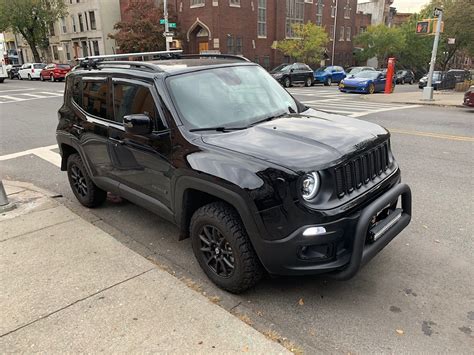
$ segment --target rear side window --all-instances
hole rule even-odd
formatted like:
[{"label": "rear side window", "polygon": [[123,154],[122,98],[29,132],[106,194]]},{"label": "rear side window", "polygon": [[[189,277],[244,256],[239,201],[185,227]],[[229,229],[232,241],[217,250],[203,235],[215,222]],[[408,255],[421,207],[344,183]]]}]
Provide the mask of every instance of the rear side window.
[{"label": "rear side window", "polygon": [[70,66],[65,64],[59,64],[55,66],[58,68],[61,69],[70,69]]},{"label": "rear side window", "polygon": [[71,89],[73,99],[80,107],[82,104],[82,82],[80,77],[73,77],[72,80],[71,84],[72,86],[72,91]]},{"label": "rear side window", "polygon": [[44,64],[34,64],[34,68],[37,69],[42,69],[46,67],[46,65]]},{"label": "rear side window", "polygon": [[82,90],[83,88],[82,103],[82,108],[88,113],[95,116],[103,118],[107,118],[107,91],[108,93],[107,83],[104,81],[83,81]]},{"label": "rear side window", "polygon": [[159,116],[151,93],[148,87],[137,85],[121,83],[117,83],[113,85],[114,90],[113,95],[114,120],[120,123],[124,122],[122,117],[133,114],[146,114],[151,118],[153,122],[157,122],[156,130],[161,130],[165,128]]}]

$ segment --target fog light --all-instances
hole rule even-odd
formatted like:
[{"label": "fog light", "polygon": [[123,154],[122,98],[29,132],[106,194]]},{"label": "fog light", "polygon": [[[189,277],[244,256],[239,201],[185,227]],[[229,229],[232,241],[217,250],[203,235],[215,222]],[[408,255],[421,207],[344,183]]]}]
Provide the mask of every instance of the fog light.
[{"label": "fog light", "polygon": [[319,226],[317,227],[312,227],[308,228],[303,232],[303,236],[314,236],[326,233],[326,229],[323,227]]}]

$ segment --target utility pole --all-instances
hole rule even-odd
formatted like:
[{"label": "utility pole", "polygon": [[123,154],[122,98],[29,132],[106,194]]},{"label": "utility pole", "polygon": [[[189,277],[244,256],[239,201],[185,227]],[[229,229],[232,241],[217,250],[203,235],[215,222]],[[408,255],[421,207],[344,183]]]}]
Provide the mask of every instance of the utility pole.
[{"label": "utility pole", "polygon": [[428,76],[427,86],[423,90],[422,100],[429,101],[433,101],[433,93],[432,80],[436,59],[439,40],[442,22],[443,9],[439,8],[435,8],[434,16],[438,18],[433,46],[429,71]]},{"label": "utility pole", "polygon": [[333,66],[334,65],[335,49],[336,40],[337,26],[338,5],[338,0],[336,0],[335,5],[335,13],[333,25],[333,32],[332,37],[333,35],[332,51],[331,66]]},{"label": "utility pole", "polygon": [[168,39],[167,35],[169,31],[168,17],[167,0],[163,0],[164,11],[165,29],[165,35],[166,51],[169,51],[170,49],[170,43]]}]

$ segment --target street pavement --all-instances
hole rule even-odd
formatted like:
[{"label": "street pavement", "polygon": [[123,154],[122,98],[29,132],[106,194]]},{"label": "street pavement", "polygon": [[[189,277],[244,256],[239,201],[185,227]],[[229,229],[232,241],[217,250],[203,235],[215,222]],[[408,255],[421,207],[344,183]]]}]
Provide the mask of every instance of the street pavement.
[{"label": "street pavement", "polygon": [[[378,352],[471,353],[474,346],[474,247],[472,242],[474,201],[473,171],[474,131],[472,110],[465,108],[446,108],[392,104],[372,107],[357,95],[339,93],[336,87],[317,86],[309,88],[294,87],[290,90],[297,98],[319,109],[344,113],[385,126],[392,131],[391,145],[402,171],[402,179],[413,188],[413,219],[411,225],[350,281],[338,282],[319,277],[267,278],[254,289],[238,297],[221,291],[208,281],[195,261],[189,240],[178,242],[177,228],[145,210],[126,202],[108,201],[103,207],[87,211],[76,202],[68,186],[66,174],[58,171],[54,132],[57,122],[57,111],[62,101],[62,97],[27,100],[0,104],[0,178],[31,182],[63,196],[57,199],[86,219],[94,216],[94,223],[133,250],[168,269],[177,277],[192,280],[205,293],[219,295],[222,308],[244,319],[265,334],[271,329],[289,339],[307,353],[324,352],[344,352],[373,353]],[[6,81],[0,88],[0,95],[6,95],[5,90],[30,89],[28,93],[61,91],[64,85],[60,83]],[[396,88],[421,96],[421,91],[415,85]]]}]

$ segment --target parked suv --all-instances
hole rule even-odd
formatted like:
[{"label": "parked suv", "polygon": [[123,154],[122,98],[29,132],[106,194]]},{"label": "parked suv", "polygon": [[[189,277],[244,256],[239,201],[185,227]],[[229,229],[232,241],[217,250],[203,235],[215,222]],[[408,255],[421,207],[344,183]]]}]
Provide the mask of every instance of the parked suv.
[{"label": "parked suv", "polygon": [[291,64],[282,64],[275,68],[270,72],[272,76],[284,86],[288,88],[295,83],[304,83],[307,87],[312,85],[314,81],[314,76],[313,71],[308,65],[301,63],[295,63]]},{"label": "parked suv", "polygon": [[160,215],[179,226],[179,239],[191,238],[193,250],[199,264],[210,279],[220,287],[231,292],[241,292],[255,285],[265,271],[271,274],[298,275],[325,273],[336,279],[349,279],[408,225],[411,217],[411,195],[409,187],[401,182],[400,170],[391,150],[389,132],[376,124],[309,108],[291,96],[260,66],[237,56],[211,55],[183,56],[177,59],[142,62],[101,62],[86,64],[70,72],[66,79],[64,103],[60,109],[56,135],[62,158],[61,170],[66,171],[73,192],[82,205],[92,208],[103,204],[109,191]]},{"label": "parked suv", "polygon": [[31,80],[36,79],[40,79],[40,74],[42,70],[46,65],[47,64],[39,63],[24,63],[18,72],[19,78],[21,80],[26,79]]},{"label": "parked suv", "polygon": [[326,86],[330,86],[333,82],[338,83],[346,77],[346,74],[344,70],[341,66],[329,66],[327,67],[321,67],[314,71],[314,83],[322,83]]},{"label": "parked suv", "polygon": [[415,81],[415,77],[414,73],[410,70],[398,70],[395,76],[396,84],[402,84],[409,83],[411,86]]}]

